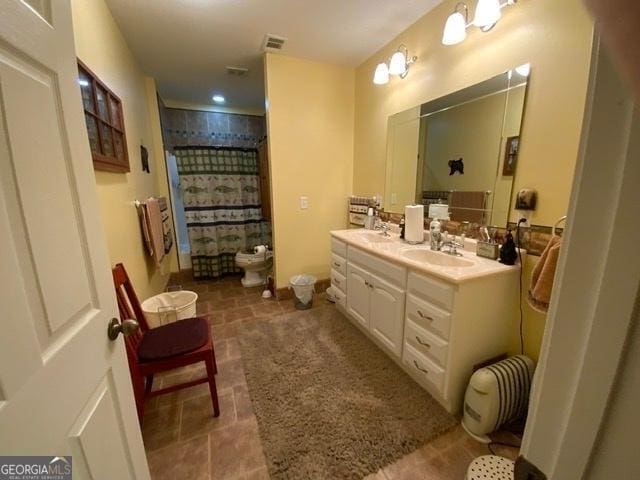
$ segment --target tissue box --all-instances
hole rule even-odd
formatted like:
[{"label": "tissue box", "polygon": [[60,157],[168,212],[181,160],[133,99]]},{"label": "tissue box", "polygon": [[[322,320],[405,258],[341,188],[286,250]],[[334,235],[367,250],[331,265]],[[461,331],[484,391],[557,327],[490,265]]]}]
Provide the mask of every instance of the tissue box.
[{"label": "tissue box", "polygon": [[496,243],[492,243],[479,241],[477,242],[476,255],[478,256],[495,260],[499,257],[500,246]]}]

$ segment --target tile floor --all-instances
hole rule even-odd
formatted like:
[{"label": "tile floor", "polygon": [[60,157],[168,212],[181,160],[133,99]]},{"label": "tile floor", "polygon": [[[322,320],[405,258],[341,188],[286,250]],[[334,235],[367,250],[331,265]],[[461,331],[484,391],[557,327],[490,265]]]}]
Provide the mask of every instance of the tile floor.
[{"label": "tile floor", "polygon": [[[238,323],[251,319],[266,319],[294,310],[292,301],[263,300],[260,295],[262,288],[244,289],[236,276],[217,281],[181,283],[183,288],[199,293],[198,314],[208,316],[212,325],[218,369],[217,380],[221,415],[214,419],[207,384],[201,385],[151,399],[147,404],[142,431],[153,480],[185,479],[196,480],[244,480],[269,478],[256,421],[247,389],[236,332]],[[486,446],[474,441],[464,433],[461,427],[457,427],[413,453],[369,476],[368,480],[463,480],[469,462],[477,456],[489,453]],[[202,366],[190,366],[169,372],[156,379],[153,387],[158,388],[205,375]],[[518,453],[511,449],[503,448],[499,453],[513,458]],[[324,295],[316,295],[314,302],[316,306],[326,302]]]}]

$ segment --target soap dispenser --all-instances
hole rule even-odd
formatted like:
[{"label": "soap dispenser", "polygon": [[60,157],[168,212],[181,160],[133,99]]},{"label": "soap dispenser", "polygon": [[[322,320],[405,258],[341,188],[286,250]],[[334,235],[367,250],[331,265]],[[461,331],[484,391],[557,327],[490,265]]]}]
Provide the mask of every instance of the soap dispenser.
[{"label": "soap dispenser", "polygon": [[405,217],[403,216],[400,221],[399,228],[400,226],[400,239],[404,240],[405,238]]},{"label": "soap dispenser", "polygon": [[434,218],[430,223],[430,246],[431,250],[439,251],[441,249],[442,243],[441,224],[437,218]]}]

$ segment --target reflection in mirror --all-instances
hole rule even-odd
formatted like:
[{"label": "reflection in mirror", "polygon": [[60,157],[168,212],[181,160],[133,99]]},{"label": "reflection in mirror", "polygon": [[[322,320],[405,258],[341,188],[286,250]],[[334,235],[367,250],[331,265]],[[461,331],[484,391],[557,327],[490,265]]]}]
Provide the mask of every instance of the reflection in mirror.
[{"label": "reflection in mirror", "polygon": [[513,203],[513,180],[517,170],[517,161],[529,70],[519,67],[480,83],[392,116],[388,119],[388,133],[386,179],[384,207],[387,212],[403,213],[405,204],[425,203],[425,214],[432,217],[436,215],[455,222],[467,222],[485,225],[506,226]]}]

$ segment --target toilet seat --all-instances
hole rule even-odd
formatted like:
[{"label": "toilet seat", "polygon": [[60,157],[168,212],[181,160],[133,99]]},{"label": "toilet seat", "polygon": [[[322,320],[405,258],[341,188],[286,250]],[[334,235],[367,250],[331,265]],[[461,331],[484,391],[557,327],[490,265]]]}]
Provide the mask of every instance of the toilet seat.
[{"label": "toilet seat", "polygon": [[[242,263],[249,264],[259,262],[265,262],[265,253],[258,253],[237,251],[235,258],[237,263]],[[266,253],[266,258],[267,260],[273,257],[273,252],[269,249]]]}]

